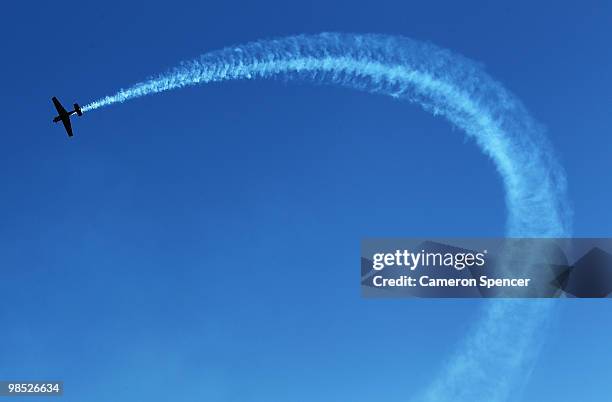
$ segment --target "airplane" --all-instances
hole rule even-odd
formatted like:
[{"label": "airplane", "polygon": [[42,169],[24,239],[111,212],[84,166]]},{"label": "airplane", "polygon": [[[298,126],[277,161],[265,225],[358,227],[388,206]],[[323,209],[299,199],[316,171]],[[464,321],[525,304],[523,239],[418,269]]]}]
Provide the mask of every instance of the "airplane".
[{"label": "airplane", "polygon": [[82,116],[83,113],[80,106],[76,103],[74,103],[74,110],[68,112],[61,104],[56,97],[52,97],[53,103],[59,115],[53,118],[53,122],[56,123],[62,121],[63,124],[69,137],[73,137],[73,133],[70,120],[70,116],[76,113],[78,116]]}]

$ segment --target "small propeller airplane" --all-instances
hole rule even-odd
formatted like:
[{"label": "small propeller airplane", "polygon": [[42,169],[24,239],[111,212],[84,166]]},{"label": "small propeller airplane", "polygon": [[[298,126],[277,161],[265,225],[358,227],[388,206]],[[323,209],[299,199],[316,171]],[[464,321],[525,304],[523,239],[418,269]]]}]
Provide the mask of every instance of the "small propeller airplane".
[{"label": "small propeller airplane", "polygon": [[71,125],[70,116],[76,113],[78,116],[82,116],[83,113],[80,106],[76,103],[74,103],[74,110],[68,112],[62,105],[56,97],[52,97],[53,104],[57,110],[58,115],[52,119],[54,123],[61,121],[63,124],[69,137],[73,137],[73,133]]}]

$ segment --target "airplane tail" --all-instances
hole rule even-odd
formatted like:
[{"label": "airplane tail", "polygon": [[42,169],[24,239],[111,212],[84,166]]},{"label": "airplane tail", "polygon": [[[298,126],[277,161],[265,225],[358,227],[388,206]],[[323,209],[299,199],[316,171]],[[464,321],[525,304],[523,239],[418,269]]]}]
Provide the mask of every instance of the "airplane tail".
[{"label": "airplane tail", "polygon": [[78,116],[82,116],[83,113],[80,106],[76,103],[74,103],[74,109],[76,112]]}]

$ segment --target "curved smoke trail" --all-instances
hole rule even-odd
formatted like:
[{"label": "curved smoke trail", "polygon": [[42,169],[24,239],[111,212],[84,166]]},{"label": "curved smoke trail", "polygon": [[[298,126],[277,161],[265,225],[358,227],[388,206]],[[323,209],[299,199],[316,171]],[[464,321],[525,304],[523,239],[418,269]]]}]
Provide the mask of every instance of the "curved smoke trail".
[{"label": "curved smoke trail", "polygon": [[[410,101],[437,115],[442,115],[472,138],[493,161],[503,180],[506,192],[508,236],[559,237],[570,235],[571,217],[567,204],[565,176],[539,126],[529,115],[519,100],[471,61],[435,46],[400,37],[327,33],[311,36],[296,36],[276,40],[260,41],[207,53],[168,72],[86,105],[82,111],[89,111],[108,105],[151,94],[192,85],[228,80],[280,77],[348,87],[364,91],[383,94]],[[483,317],[474,327],[446,368],[444,372],[418,401],[480,401],[493,402],[507,400],[516,386],[526,379],[534,359],[540,332],[551,307],[548,302],[491,300],[486,305]]]}]

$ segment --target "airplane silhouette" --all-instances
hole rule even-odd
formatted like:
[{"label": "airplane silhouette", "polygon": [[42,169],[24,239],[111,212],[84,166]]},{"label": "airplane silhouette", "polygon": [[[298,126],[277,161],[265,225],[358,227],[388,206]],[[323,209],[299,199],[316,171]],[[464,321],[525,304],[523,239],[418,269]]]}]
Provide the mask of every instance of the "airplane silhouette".
[{"label": "airplane silhouette", "polygon": [[53,118],[53,122],[56,123],[62,121],[63,124],[69,137],[73,137],[73,133],[71,125],[70,116],[76,113],[78,116],[82,116],[82,111],[80,107],[77,103],[74,103],[74,110],[68,112],[61,104],[56,97],[52,97],[53,103],[59,115]]}]

